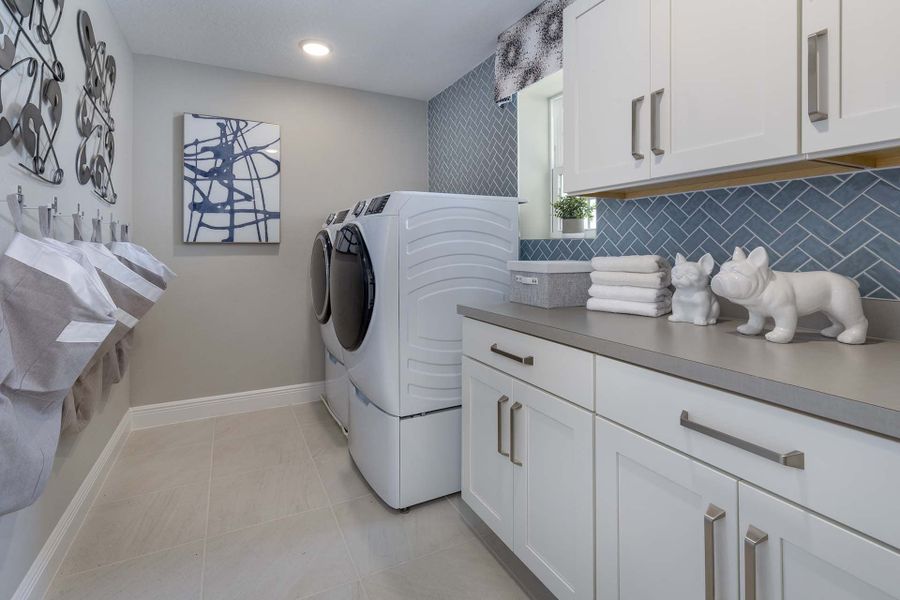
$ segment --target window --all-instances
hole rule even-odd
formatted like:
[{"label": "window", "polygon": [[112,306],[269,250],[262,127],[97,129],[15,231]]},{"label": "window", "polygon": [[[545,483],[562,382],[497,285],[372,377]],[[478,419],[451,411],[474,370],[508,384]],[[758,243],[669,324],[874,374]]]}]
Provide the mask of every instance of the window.
[{"label": "window", "polygon": [[[563,97],[561,93],[549,98],[548,102],[550,129],[550,160],[551,202],[563,195],[563,163],[564,159],[563,148]],[[561,220],[555,216],[551,204],[551,236],[556,237],[561,236],[562,226]],[[596,230],[596,210],[593,215],[588,221],[585,230]]]}]

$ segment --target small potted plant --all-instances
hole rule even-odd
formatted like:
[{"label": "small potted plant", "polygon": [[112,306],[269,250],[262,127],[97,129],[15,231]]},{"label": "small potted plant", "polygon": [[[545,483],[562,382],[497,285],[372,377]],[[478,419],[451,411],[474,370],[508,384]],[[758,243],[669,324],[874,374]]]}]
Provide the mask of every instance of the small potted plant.
[{"label": "small potted plant", "polygon": [[552,203],[555,216],[562,219],[562,234],[579,234],[584,232],[585,226],[585,220],[592,216],[594,209],[593,203],[591,198],[580,196],[561,196],[558,200]]}]

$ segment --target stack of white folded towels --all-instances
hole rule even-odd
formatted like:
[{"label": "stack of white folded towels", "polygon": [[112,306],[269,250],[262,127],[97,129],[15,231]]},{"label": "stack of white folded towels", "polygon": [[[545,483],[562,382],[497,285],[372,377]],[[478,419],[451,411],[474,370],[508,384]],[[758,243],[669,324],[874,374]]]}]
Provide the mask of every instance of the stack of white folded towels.
[{"label": "stack of white folded towels", "polygon": [[672,292],[668,288],[671,282],[671,267],[667,260],[657,255],[646,255],[642,256],[596,257],[592,259],[591,285],[586,309],[592,310],[655,317],[665,315],[671,311]]}]

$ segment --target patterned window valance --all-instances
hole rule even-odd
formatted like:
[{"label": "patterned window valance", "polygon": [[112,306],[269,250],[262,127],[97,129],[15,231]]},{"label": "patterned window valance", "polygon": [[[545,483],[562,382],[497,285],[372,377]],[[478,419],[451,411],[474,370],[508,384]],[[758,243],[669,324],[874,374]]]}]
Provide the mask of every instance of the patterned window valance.
[{"label": "patterned window valance", "polygon": [[563,61],[563,9],[574,0],[546,0],[498,37],[498,45],[495,60],[495,100],[499,105],[509,101],[513,94],[561,68]]}]

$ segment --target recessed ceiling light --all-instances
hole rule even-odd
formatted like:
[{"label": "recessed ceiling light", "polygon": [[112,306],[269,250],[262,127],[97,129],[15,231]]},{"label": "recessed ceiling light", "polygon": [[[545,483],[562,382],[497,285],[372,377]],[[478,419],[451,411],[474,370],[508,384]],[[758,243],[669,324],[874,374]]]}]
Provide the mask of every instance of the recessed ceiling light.
[{"label": "recessed ceiling light", "polygon": [[300,45],[303,51],[311,56],[320,57],[330,54],[331,50],[330,46],[323,42],[318,40],[305,40],[300,43]]}]

